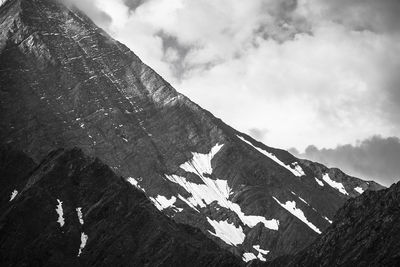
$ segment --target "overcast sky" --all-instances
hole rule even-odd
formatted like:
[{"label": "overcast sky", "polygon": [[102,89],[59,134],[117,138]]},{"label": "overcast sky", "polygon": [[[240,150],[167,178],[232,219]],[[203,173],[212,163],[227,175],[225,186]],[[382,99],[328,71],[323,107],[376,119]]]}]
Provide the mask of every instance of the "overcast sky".
[{"label": "overcast sky", "polygon": [[[400,0],[253,0],[249,1],[231,0],[87,0],[78,1],[90,17],[114,37],[128,46],[146,63],[156,70],[178,90],[234,127],[249,134],[268,145],[285,149],[294,148],[293,152],[312,159],[320,159],[328,149],[330,157],[324,158],[326,164],[334,166],[340,163],[344,146],[350,154],[362,156],[358,151],[373,141],[375,146],[384,147],[389,141],[398,144],[394,153],[376,153],[356,160],[363,161],[384,161],[391,160],[400,163],[400,119]],[[399,169],[387,166],[390,170],[381,175],[363,166],[372,166],[366,162],[361,167],[345,166],[348,172],[359,175],[366,179],[374,178],[387,185],[400,179]]]}]

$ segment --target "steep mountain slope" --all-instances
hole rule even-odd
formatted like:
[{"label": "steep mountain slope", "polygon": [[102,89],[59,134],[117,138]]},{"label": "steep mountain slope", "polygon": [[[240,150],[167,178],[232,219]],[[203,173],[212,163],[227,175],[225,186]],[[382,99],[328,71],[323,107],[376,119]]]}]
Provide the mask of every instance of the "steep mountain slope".
[{"label": "steep mountain slope", "polygon": [[335,217],[332,225],[309,247],[294,257],[283,257],[267,266],[400,266],[400,249],[399,245],[400,235],[400,182],[387,189],[376,192],[367,192],[359,197],[350,200],[340,209]]},{"label": "steep mountain slope", "polygon": [[[177,224],[157,210],[141,191],[113,173],[109,168],[98,160],[86,157],[78,148],[67,151],[59,150],[50,154],[42,164],[33,168],[30,159],[23,154],[7,149],[0,149],[1,159],[0,173],[2,177],[10,180],[16,193],[6,202],[2,201],[0,207],[0,262],[5,266],[144,266],[240,266],[241,260],[228,252],[224,251],[197,229],[187,226]],[[20,169],[18,180],[13,180],[16,169]]]},{"label": "steep mountain slope", "polygon": [[268,147],[233,129],[177,92],[166,82],[127,48],[110,37],[80,12],[54,0],[8,0],[0,7],[0,142],[24,151],[38,164],[50,151],[62,147],[79,147],[88,155],[97,157],[146,194],[161,211],[178,222],[198,228],[221,246],[242,257],[247,261],[255,258],[263,261],[299,251],[308,245],[328,226],[333,215],[348,198],[356,196],[368,189],[373,190],[383,188],[377,184],[350,177],[336,169],[329,169],[322,165],[298,159],[285,151]]}]

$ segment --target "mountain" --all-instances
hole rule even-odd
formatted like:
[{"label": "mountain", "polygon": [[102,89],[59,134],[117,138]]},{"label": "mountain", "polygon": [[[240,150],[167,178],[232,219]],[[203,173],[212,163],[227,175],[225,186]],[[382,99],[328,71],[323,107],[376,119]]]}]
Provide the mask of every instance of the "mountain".
[{"label": "mountain", "polygon": [[[145,193],[157,208],[176,222],[199,229],[220,246],[247,261],[254,259],[264,261],[283,255],[296,253],[312,243],[330,224],[335,213],[349,198],[359,196],[363,191],[383,189],[380,185],[349,176],[337,169],[330,169],[320,164],[296,158],[286,151],[269,147],[232,128],[178,92],[125,46],[113,39],[79,11],[56,0],[6,0],[0,8],[0,142],[26,154],[35,164],[39,164],[52,151],[62,148],[69,149],[77,147],[90,157],[97,157],[117,174]],[[8,197],[16,190],[7,185]]]},{"label": "mountain", "polygon": [[334,218],[334,222],[313,244],[303,251],[292,257],[283,257],[267,265],[270,266],[400,266],[400,248],[398,245],[400,238],[400,182],[387,189],[376,192],[369,191],[358,197],[350,200],[340,209]]},{"label": "mountain", "polygon": [[[0,172],[2,179],[7,179],[16,191],[10,198],[2,198],[0,204],[0,262],[5,266],[141,266],[240,266],[242,261],[218,246],[197,229],[176,223],[157,210],[144,194],[122,178],[115,175],[110,168],[97,159],[87,157],[79,149],[65,150],[60,149],[51,153],[38,167],[23,153],[7,148],[0,148]],[[24,184],[19,183],[24,180]]]}]

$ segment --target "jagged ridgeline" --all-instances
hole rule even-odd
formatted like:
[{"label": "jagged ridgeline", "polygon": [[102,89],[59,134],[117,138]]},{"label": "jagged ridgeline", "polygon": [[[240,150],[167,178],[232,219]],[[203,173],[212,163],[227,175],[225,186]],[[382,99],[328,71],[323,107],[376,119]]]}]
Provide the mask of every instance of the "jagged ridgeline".
[{"label": "jagged ridgeline", "polygon": [[310,246],[303,251],[294,256],[283,256],[262,266],[275,266],[279,267],[286,266],[324,266],[328,267],[335,266],[400,266],[400,248],[398,245],[400,238],[400,182],[387,189],[378,191],[370,191],[356,198],[349,200],[335,215],[333,224]]},{"label": "jagged ridgeline", "polygon": [[[86,155],[98,158],[118,175],[143,192],[162,213],[177,223],[193,227],[220,246],[245,261],[264,261],[302,250],[320,235],[330,224],[335,213],[347,199],[360,195],[363,191],[381,189],[381,185],[351,177],[336,169],[330,169],[320,164],[296,158],[286,151],[269,147],[232,128],[179,93],[124,45],[114,40],[79,11],[54,0],[7,0],[0,6],[0,142],[25,153],[37,165],[53,150],[79,147]],[[21,179],[18,185],[6,187],[10,207],[18,204],[19,199],[29,192],[28,180]],[[65,206],[77,208],[76,204],[55,195],[49,195]],[[79,203],[83,217],[92,207],[87,203]],[[48,207],[56,221],[58,216],[54,207]],[[86,242],[89,248],[93,240],[89,234]],[[119,249],[126,249],[122,243]],[[38,221],[36,227],[42,227]]]}]

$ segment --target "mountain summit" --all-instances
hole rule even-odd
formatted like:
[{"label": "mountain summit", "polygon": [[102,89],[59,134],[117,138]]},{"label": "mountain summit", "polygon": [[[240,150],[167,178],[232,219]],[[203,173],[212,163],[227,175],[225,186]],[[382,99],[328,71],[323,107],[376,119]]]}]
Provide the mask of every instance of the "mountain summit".
[{"label": "mountain summit", "polygon": [[[125,46],[113,39],[79,11],[55,0],[6,0],[0,8],[0,142],[25,153],[38,165],[51,151],[63,148],[79,147],[86,155],[98,158],[148,197],[159,210],[176,222],[197,228],[220,246],[247,261],[253,260],[264,261],[302,250],[330,225],[335,212],[350,198],[358,196],[367,190],[382,189],[380,185],[349,176],[337,169],[330,169],[320,164],[296,158],[286,151],[269,147],[232,128],[178,92]],[[10,198],[27,187],[22,181],[19,188],[9,188]],[[91,206],[82,205],[82,212],[86,213]]]}]

